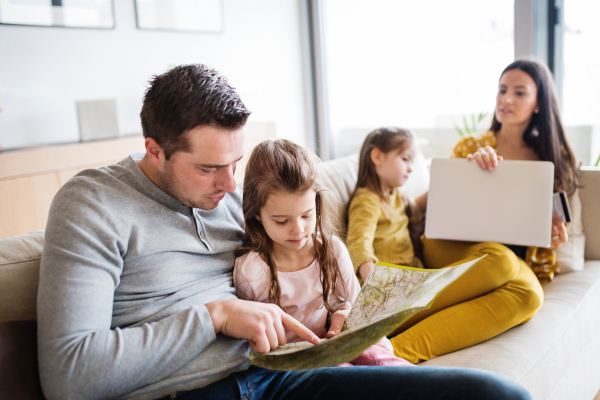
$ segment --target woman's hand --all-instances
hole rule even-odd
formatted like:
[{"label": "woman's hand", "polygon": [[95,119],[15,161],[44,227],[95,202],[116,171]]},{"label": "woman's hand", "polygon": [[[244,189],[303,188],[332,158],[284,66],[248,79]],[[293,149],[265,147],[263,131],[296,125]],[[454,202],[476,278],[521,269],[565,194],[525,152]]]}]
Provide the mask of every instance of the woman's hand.
[{"label": "woman's hand", "polygon": [[556,213],[553,213],[552,218],[552,230],[551,243],[550,248],[554,249],[558,248],[568,241],[568,235],[566,227],[564,223]]},{"label": "woman's hand", "polygon": [[469,154],[467,157],[468,160],[475,160],[479,165],[482,169],[491,171],[498,166],[498,161],[502,161],[503,157],[497,155],[492,147],[488,145],[488,146],[478,148],[474,154]]},{"label": "woman's hand", "polygon": [[346,305],[341,308],[332,314],[331,318],[331,322],[329,330],[326,335],[327,338],[330,338],[340,333],[343,327],[344,323],[350,312],[350,305]]}]

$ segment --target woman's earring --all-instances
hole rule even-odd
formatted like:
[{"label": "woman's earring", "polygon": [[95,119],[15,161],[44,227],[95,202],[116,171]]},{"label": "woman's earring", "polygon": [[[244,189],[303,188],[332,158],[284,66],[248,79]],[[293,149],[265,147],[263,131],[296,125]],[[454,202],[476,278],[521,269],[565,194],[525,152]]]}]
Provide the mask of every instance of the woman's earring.
[{"label": "woman's earring", "polygon": [[539,109],[535,109],[534,112],[534,114],[538,114],[539,113]]}]

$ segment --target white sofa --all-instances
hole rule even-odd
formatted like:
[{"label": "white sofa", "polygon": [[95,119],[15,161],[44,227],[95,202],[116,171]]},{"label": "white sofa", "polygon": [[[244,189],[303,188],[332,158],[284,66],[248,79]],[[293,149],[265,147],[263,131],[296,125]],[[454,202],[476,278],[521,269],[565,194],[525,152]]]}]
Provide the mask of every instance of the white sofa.
[{"label": "white sofa", "polygon": [[[476,367],[501,373],[513,379],[528,389],[534,399],[573,400],[592,400],[600,389],[600,169],[587,168],[582,171],[580,196],[582,204],[582,217],[586,236],[585,267],[583,271],[560,274],[552,282],[543,285],[545,296],[543,308],[527,323],[514,328],[486,342],[424,362],[418,365]],[[320,167],[325,183],[341,201],[340,213],[347,202],[356,182],[358,166],[356,155],[322,163]],[[428,181],[421,176],[418,182],[408,180],[408,192],[418,193],[422,188],[419,182]]]},{"label": "white sofa", "polygon": [[[584,171],[581,177],[584,228],[586,235],[586,268],[581,272],[560,275],[551,283],[545,285],[545,304],[531,321],[484,343],[422,363],[422,365],[447,365],[476,367],[503,373],[526,387],[535,399],[578,400],[592,400],[600,388],[600,260],[600,169]],[[43,242],[43,230],[0,239],[0,398],[31,399],[42,399],[37,370],[36,339],[36,299],[39,274],[39,264]],[[356,156],[322,163],[320,167],[327,184],[343,203],[347,201],[356,181],[357,165]],[[428,182],[426,175],[408,185],[410,190],[422,190],[423,182]]]}]

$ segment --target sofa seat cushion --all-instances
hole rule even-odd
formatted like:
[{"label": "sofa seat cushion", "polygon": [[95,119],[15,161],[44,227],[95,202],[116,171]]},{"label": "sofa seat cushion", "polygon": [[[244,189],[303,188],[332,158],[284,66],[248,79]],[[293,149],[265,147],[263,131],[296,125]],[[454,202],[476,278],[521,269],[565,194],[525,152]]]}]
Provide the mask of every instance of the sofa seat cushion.
[{"label": "sofa seat cushion", "polygon": [[529,390],[534,399],[592,399],[600,388],[600,366],[595,355],[600,353],[600,261],[586,261],[585,269],[581,272],[567,273],[556,277],[554,281],[544,285],[545,298],[543,307],[528,323],[514,328],[493,339],[458,352],[448,354],[419,364],[430,366],[457,366],[481,368],[501,373],[520,383]]},{"label": "sofa seat cushion", "polygon": [[0,322],[9,321],[31,321],[36,320],[36,304],[39,276],[40,262],[44,239],[44,231],[40,230],[29,233],[0,239]]}]

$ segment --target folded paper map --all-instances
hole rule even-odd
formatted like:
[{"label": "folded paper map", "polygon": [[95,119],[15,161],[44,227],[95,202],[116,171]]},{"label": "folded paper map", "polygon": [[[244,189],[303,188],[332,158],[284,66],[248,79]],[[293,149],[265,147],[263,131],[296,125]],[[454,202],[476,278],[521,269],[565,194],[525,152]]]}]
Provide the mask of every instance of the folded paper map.
[{"label": "folded paper map", "polygon": [[429,308],[433,302],[442,291],[485,256],[456,266],[440,269],[420,269],[384,263],[377,263],[367,278],[355,303],[352,308],[341,333],[330,339],[322,339],[320,344],[316,345],[304,341],[284,345],[265,354],[251,350],[250,361],[257,366],[273,370],[298,370],[334,366],[355,359],[366,349],[384,336],[391,334],[413,315],[418,312]]}]

